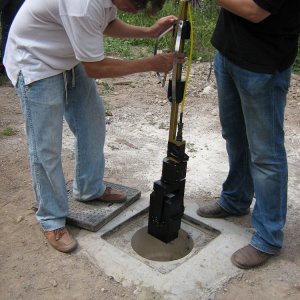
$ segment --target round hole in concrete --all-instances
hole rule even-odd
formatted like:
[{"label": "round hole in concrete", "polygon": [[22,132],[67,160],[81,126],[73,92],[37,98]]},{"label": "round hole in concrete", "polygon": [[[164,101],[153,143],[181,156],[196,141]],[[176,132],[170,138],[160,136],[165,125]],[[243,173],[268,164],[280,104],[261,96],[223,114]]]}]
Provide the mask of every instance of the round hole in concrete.
[{"label": "round hole in concrete", "polygon": [[131,240],[131,245],[134,251],[141,256],[147,259],[155,261],[170,261],[177,260],[184,257],[190,253],[193,248],[194,244],[192,239],[188,233],[181,229],[179,231],[178,238],[169,243],[165,243],[152,236],[148,232],[148,227],[145,227],[138,230],[133,236]]}]

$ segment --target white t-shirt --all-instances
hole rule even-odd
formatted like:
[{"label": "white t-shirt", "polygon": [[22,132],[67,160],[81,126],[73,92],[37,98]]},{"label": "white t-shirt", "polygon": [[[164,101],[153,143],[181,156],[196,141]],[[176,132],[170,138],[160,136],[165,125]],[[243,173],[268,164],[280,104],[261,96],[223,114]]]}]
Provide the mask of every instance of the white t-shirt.
[{"label": "white t-shirt", "polygon": [[81,61],[90,62],[104,60],[103,32],[108,24],[116,18],[117,8],[112,4],[111,0],[26,0],[17,15],[11,27],[6,47],[4,61],[5,68],[8,76],[14,85],[16,84],[19,72],[22,71],[26,84],[61,73],[74,67]]}]

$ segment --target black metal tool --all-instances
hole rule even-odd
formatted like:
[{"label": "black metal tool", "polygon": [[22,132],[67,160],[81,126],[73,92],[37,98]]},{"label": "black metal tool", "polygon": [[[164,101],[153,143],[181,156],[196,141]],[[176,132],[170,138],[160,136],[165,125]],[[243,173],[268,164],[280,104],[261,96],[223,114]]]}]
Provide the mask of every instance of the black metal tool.
[{"label": "black metal tool", "polygon": [[178,233],[181,226],[181,221],[184,211],[184,195],[186,174],[188,157],[185,151],[186,144],[182,137],[183,124],[182,120],[183,114],[181,110],[178,122],[178,108],[184,97],[186,82],[181,79],[182,75],[182,65],[178,63],[178,55],[184,52],[184,41],[190,38],[191,27],[190,23],[187,19],[187,15],[189,0],[180,0],[180,16],[173,32],[174,42],[174,50],[175,56],[173,66],[172,79],[169,80],[168,93],[168,98],[171,103],[171,112],[170,119],[169,138],[167,150],[167,157],[163,158],[162,174],[161,179],[154,182],[153,191],[150,196],[150,201],[148,227],[148,233],[153,236],[166,243],[170,242],[178,237]]}]

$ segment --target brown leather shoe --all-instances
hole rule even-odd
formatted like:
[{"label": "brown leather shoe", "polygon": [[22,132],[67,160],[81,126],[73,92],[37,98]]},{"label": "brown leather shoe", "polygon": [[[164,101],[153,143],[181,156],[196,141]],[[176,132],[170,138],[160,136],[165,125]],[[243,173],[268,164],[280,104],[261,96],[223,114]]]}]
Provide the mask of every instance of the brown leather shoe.
[{"label": "brown leather shoe", "polygon": [[126,198],[126,194],[122,192],[111,188],[112,187],[107,187],[103,195],[96,199],[94,200],[98,200],[102,202],[117,203],[121,203],[125,201],[127,197]]},{"label": "brown leather shoe", "polygon": [[231,257],[231,262],[236,266],[239,268],[244,269],[248,269],[260,266],[266,262],[269,258],[273,256],[272,254],[269,254],[256,249],[252,245],[248,245],[236,251]]},{"label": "brown leather shoe", "polygon": [[250,212],[249,208],[246,213],[239,215],[231,213],[228,212],[221,207],[215,202],[202,207],[201,207],[197,210],[197,214],[202,217],[209,218],[224,218],[232,216],[243,216],[249,213]]},{"label": "brown leather shoe", "polygon": [[76,240],[69,234],[68,230],[64,227],[51,231],[45,231],[44,233],[49,242],[52,247],[59,251],[66,253],[70,252],[76,249],[76,248],[78,244]]}]

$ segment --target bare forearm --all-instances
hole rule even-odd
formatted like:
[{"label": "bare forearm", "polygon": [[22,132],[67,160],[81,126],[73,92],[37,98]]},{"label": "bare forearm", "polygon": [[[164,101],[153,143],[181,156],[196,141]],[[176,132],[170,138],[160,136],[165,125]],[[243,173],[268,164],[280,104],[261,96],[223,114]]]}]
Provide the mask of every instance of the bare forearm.
[{"label": "bare forearm", "polygon": [[270,15],[270,13],[259,6],[252,0],[217,0],[217,4],[224,8],[225,9],[241,17],[246,19],[251,22],[255,23],[259,23],[260,22]]},{"label": "bare forearm", "polygon": [[151,71],[151,66],[147,60],[148,59],[142,59],[129,61],[109,58],[105,58],[104,60],[98,62],[82,63],[88,76],[92,78],[110,78],[123,76],[135,73],[146,72]]},{"label": "bare forearm", "polygon": [[[92,78],[110,78],[123,76],[135,73],[147,72],[152,71],[166,73],[170,71],[173,66],[174,54],[170,53],[164,53],[157,55],[146,58],[144,58],[133,60],[125,60],[109,58],[106,58],[101,61],[95,62],[82,62],[83,65],[88,76]],[[179,57],[179,63],[184,63],[184,56]]]},{"label": "bare forearm", "polygon": [[165,16],[156,21],[152,26],[148,27],[144,27],[131,25],[127,24],[120,20],[116,19],[109,24],[106,28],[104,32],[105,35],[113,37],[126,38],[157,38],[162,33],[172,26],[177,19],[175,16]]},{"label": "bare forearm", "polygon": [[104,32],[104,34],[111,37],[126,38],[147,38],[149,35],[149,28],[145,27],[136,26],[127,24],[118,19],[116,19],[110,23],[106,28]]}]

